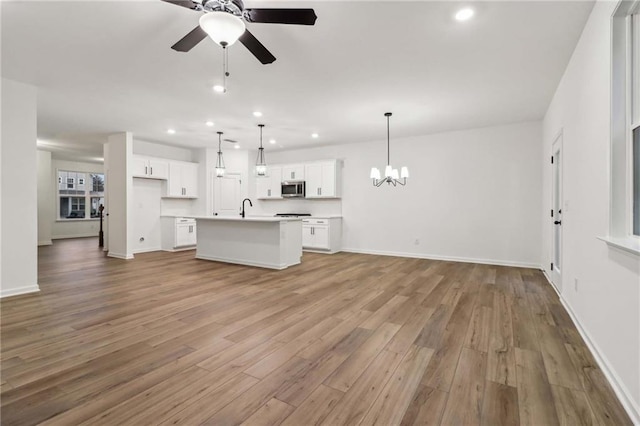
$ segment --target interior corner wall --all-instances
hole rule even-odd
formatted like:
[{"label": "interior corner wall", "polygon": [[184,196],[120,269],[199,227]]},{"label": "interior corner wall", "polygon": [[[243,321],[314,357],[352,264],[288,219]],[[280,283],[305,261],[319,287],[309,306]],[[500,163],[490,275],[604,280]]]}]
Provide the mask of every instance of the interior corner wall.
[{"label": "interior corner wall", "polygon": [[38,208],[38,246],[48,245],[52,245],[52,227],[55,217],[54,194],[52,190],[52,157],[52,153],[48,151],[37,150],[37,178],[38,192],[37,196]]},{"label": "interior corner wall", "polygon": [[129,234],[132,223],[131,201],[133,189],[132,175],[130,169],[130,163],[133,153],[133,143],[131,133],[110,134],[105,151],[107,155],[105,159],[105,181],[106,191],[105,210],[107,214],[108,250],[108,256],[123,259],[133,259],[133,252],[129,242]]},{"label": "interior corner wall", "polygon": [[395,187],[385,184],[376,189],[369,178],[371,166],[384,168],[386,160],[386,140],[266,153],[269,164],[301,162],[335,158],[343,161],[341,203],[331,200],[300,200],[292,204],[289,200],[263,201],[259,203],[261,209],[279,209],[284,212],[291,208],[308,208],[311,213],[332,209],[343,215],[343,246],[346,251],[520,266],[541,268],[541,219],[539,214],[541,203],[542,128],[540,121],[406,138],[391,138],[391,157],[394,167],[408,166],[411,175],[407,185]]},{"label": "interior corner wall", "polygon": [[1,192],[2,196],[1,229],[1,261],[0,297],[11,296],[40,290],[37,283],[38,207],[37,193],[38,189],[37,174],[37,91],[35,87],[3,78],[1,82],[1,163]]},{"label": "interior corner wall", "polygon": [[611,138],[610,97],[611,17],[617,2],[597,2],[592,12],[543,121],[544,140],[543,193],[543,265],[549,265],[552,257],[552,232],[549,214],[551,207],[551,168],[548,162],[555,137],[561,130],[563,135],[563,215],[562,284],[561,297],[596,356],[619,396],[636,423],[640,423],[640,257],[610,247],[596,237],[609,235],[610,203],[610,142]]}]

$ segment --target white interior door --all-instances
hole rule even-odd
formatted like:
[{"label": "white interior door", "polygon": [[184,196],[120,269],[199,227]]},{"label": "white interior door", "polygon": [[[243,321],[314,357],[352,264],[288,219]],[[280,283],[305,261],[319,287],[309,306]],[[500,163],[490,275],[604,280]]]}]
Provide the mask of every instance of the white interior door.
[{"label": "white interior door", "polygon": [[240,173],[226,173],[224,177],[219,178],[214,176],[214,186],[213,184],[214,192],[213,196],[214,202],[214,215],[235,216],[239,215],[241,208],[242,180]]},{"label": "white interior door", "polygon": [[562,163],[563,163],[562,142],[562,134],[560,134],[552,145],[552,215],[551,219],[552,227],[552,252],[551,279],[558,292],[562,292],[562,272],[563,268],[562,249],[563,240],[562,235],[563,178]]}]

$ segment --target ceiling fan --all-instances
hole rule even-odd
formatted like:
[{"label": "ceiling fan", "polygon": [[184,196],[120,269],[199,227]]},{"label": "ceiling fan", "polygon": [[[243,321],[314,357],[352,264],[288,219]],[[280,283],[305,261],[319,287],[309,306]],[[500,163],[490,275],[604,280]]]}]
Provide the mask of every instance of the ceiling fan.
[{"label": "ceiling fan", "polygon": [[243,0],[163,0],[163,1],[204,13],[200,18],[199,25],[171,47],[174,51],[187,52],[209,35],[218,44],[225,48],[238,40],[263,64],[268,64],[274,62],[276,58],[267,49],[246,27],[245,22],[308,25],[314,25],[317,17],[313,9],[251,8],[244,8]]}]

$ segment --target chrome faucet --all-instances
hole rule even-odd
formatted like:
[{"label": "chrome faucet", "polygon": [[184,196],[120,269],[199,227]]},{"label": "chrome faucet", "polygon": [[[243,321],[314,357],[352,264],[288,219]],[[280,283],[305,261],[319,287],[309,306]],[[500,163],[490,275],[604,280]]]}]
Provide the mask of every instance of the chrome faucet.
[{"label": "chrome faucet", "polygon": [[251,200],[249,198],[245,198],[242,202],[242,206],[241,217],[244,218],[245,218],[245,201],[249,201],[249,203],[251,207],[253,206]]}]

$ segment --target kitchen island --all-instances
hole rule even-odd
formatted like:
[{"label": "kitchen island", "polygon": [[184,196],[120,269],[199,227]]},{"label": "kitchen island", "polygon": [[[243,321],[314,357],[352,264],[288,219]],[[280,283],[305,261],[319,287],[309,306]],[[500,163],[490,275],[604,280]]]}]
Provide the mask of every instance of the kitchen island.
[{"label": "kitchen island", "polygon": [[197,233],[196,258],[200,259],[246,265],[274,269],[283,269],[300,263],[302,254],[302,222],[300,218],[261,217],[257,216],[250,217],[206,216],[195,216]]}]

